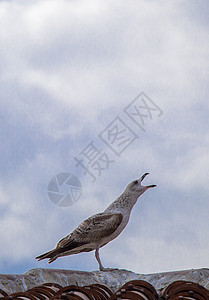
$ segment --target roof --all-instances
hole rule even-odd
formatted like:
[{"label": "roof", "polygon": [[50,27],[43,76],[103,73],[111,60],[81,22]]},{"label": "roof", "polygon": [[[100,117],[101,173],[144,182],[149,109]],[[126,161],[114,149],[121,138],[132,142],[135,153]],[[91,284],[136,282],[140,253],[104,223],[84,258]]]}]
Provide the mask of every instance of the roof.
[{"label": "roof", "polygon": [[143,275],[124,270],[116,270],[105,272],[98,271],[90,272],[75,271],[69,270],[45,269],[34,269],[24,274],[16,275],[4,274],[0,276],[0,295],[1,299],[33,299],[31,300],[46,299],[96,299],[103,300],[108,299],[112,300],[117,299],[149,299],[153,300],[158,299],[191,299],[209,300],[209,269],[181,271]]}]

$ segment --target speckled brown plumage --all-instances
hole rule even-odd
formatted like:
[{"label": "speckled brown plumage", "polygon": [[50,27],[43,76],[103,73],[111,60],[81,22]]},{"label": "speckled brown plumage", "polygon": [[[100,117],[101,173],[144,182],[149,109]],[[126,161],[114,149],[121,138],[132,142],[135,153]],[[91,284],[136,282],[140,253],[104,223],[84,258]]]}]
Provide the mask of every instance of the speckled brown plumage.
[{"label": "speckled brown plumage", "polygon": [[103,266],[99,257],[99,249],[115,238],[120,234],[127,224],[130,216],[130,213],[139,196],[144,193],[147,189],[156,186],[154,185],[146,186],[142,186],[141,183],[144,178],[148,173],[146,173],[139,179],[134,181],[129,184],[121,195],[114,201],[110,204],[104,212],[96,214],[92,216],[85,220],[68,235],[62,239],[57,243],[56,248],[48,252],[43,254],[36,257],[36,259],[40,260],[48,258],[50,263],[57,259],[58,257],[70,255],[75,254],[82,252],[87,252],[95,250],[95,256],[98,262],[100,270],[106,270]]}]

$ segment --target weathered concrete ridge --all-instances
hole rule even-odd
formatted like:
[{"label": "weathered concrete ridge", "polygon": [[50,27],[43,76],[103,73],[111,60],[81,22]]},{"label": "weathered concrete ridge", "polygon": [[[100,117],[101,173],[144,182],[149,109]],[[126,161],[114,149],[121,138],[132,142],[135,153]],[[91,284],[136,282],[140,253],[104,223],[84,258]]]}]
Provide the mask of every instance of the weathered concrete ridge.
[{"label": "weathered concrete ridge", "polygon": [[16,292],[25,291],[35,286],[38,286],[44,283],[57,283],[62,286],[73,285],[77,285],[82,286],[97,283],[105,284],[114,291],[118,290],[122,285],[131,280],[141,279],[146,281],[153,285],[158,292],[159,292],[173,282],[179,280],[185,280],[197,283],[209,290],[209,269],[204,269],[188,270],[163,273],[158,273],[143,275],[145,274],[137,274],[133,272],[121,269],[117,269],[112,271],[95,271],[89,272],[69,270],[49,269],[33,269],[23,274],[4,274],[0,275],[0,288],[9,294]]}]

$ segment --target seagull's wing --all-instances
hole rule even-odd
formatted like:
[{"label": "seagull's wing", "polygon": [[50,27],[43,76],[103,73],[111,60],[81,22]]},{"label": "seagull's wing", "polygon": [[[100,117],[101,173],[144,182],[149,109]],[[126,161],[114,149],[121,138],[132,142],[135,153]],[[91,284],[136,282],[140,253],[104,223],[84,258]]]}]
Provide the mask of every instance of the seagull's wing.
[{"label": "seagull's wing", "polygon": [[68,255],[74,254],[82,252],[87,252],[93,250],[99,246],[103,246],[108,242],[108,238],[118,227],[122,223],[123,215],[120,213],[115,213],[107,214],[101,213],[92,216],[84,221],[68,235],[58,242],[56,248],[46,253],[40,255],[35,258],[39,260],[48,258],[50,263],[57,259],[58,257]]},{"label": "seagull's wing", "polygon": [[[77,253],[76,248],[80,248],[81,252],[84,251],[90,251],[94,249],[88,248],[88,244],[98,244],[104,239],[112,234],[118,227],[122,223],[123,215],[120,213],[115,213],[107,214],[101,213],[92,216],[85,220],[67,236],[58,242],[57,247],[56,245],[56,250],[60,253],[75,249]],[[85,247],[86,244],[86,249]]]}]

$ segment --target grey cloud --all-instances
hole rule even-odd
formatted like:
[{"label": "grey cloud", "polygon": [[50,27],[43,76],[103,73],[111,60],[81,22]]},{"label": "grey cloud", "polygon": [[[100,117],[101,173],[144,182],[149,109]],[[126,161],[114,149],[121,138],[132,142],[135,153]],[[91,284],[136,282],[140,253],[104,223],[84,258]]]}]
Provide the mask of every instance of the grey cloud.
[{"label": "grey cloud", "polygon": [[[144,195],[134,209],[131,222],[121,237],[102,250],[106,263],[110,262],[115,266],[109,254],[113,249],[118,252],[118,261],[114,258],[118,267],[134,268],[140,273],[140,254],[143,258],[143,270],[154,272],[163,265],[163,271],[188,266],[190,261],[192,266],[198,266],[197,255],[201,256],[201,264],[206,263],[205,250],[208,244],[207,234],[203,225],[207,223],[208,199],[207,177],[208,163],[207,155],[208,143],[208,84],[206,78],[208,66],[208,48],[207,29],[202,3],[198,5],[193,1],[188,4],[145,1],[133,1],[131,6],[118,1],[84,2],[74,1],[45,1],[29,1],[4,2],[2,19],[4,23],[0,30],[2,44],[0,48],[1,74],[1,159],[1,215],[2,235],[9,251],[1,253],[3,269],[17,271],[47,265],[33,261],[34,256],[53,247],[60,238],[69,232],[84,218],[105,208],[124,188],[128,182],[148,171],[151,175],[147,181],[157,185],[156,189]],[[75,172],[82,179],[83,195],[77,204],[66,210],[55,207],[47,197],[47,184],[51,177],[62,171]],[[76,169],[73,158],[92,140],[116,161],[93,185],[89,177],[83,175],[83,169]],[[138,135],[138,139],[118,158],[97,136],[116,116],[120,116]],[[163,111],[162,117],[148,120],[145,133],[124,114],[123,109],[142,89]],[[55,263],[54,267],[64,267],[89,269],[96,268],[92,253],[66,258]],[[20,244],[16,254],[12,249],[13,228],[16,221]],[[182,259],[173,259],[173,255],[182,251]],[[138,262],[136,266],[130,261],[134,256]],[[150,266],[150,255],[157,261]],[[27,248],[32,232],[34,240]],[[189,252],[185,265],[182,261]],[[144,242],[145,248],[139,248]],[[120,250],[124,247],[126,254]],[[192,224],[191,217],[196,219]],[[28,230],[21,230],[27,226]],[[155,247],[155,251],[148,250]]]}]

